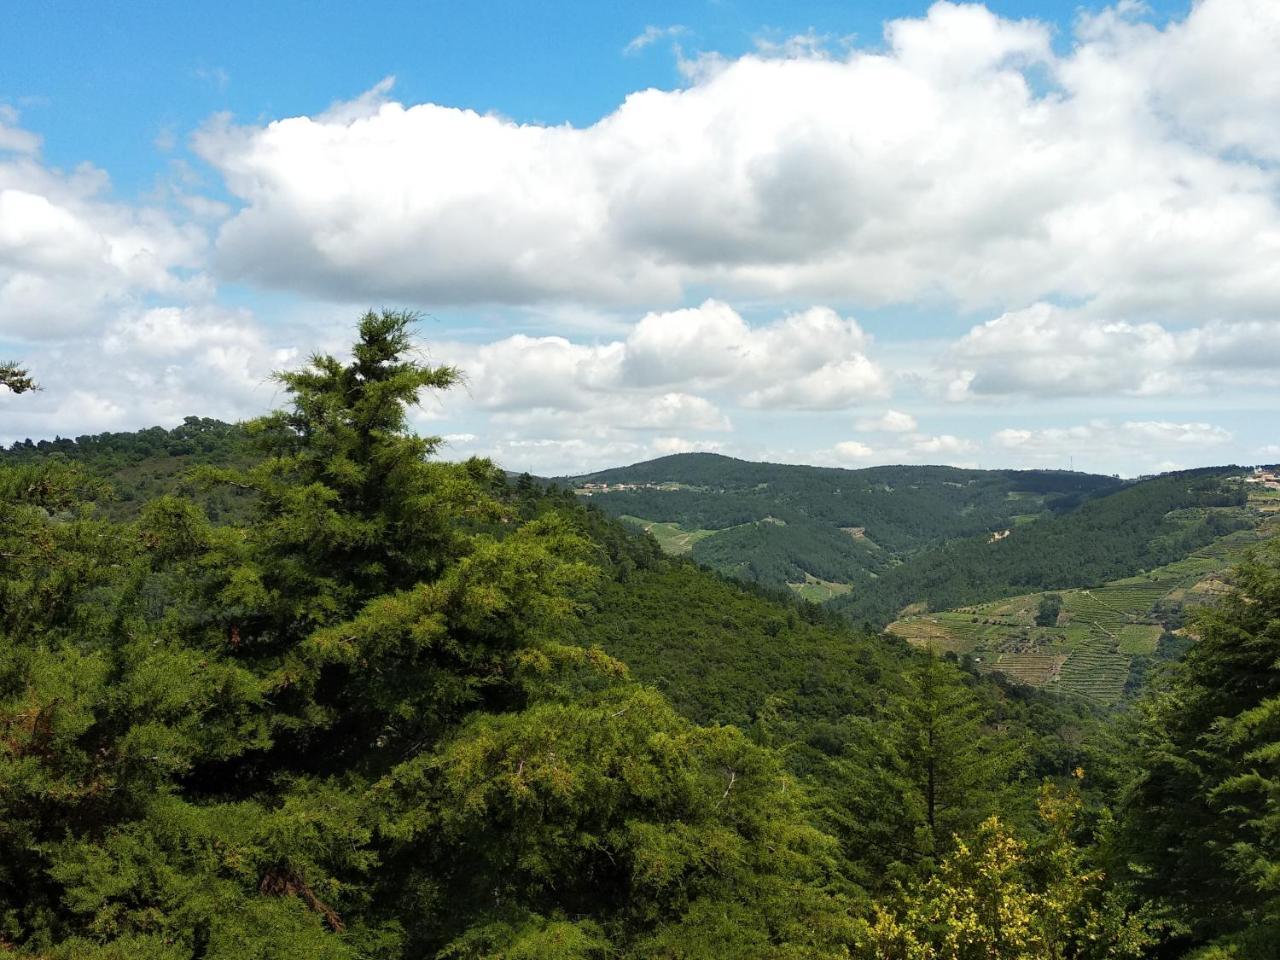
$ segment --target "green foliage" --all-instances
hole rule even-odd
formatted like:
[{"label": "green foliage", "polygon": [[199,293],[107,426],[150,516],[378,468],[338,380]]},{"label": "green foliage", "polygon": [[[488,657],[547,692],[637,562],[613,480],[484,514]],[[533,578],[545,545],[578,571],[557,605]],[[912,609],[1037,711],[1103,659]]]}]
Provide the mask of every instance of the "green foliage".
[{"label": "green foliage", "polygon": [[614,516],[628,515],[677,525],[686,530],[718,531],[693,543],[693,558],[723,573],[775,587],[805,580],[805,574],[866,589],[898,559],[960,537],[982,535],[1013,525],[1015,515],[1069,510],[1087,498],[1119,487],[1113,478],[1052,471],[979,471],[940,467],[881,467],[853,470],[748,462],[712,454],[679,454],[572,479],[572,484],[630,484],[633,489],[593,492],[591,501]]},{"label": "green foliage", "polygon": [[457,374],[408,360],[410,316],[386,312],[364,316],[351,363],[317,355],[304,370],[281,375],[290,407],[246,428],[260,453],[202,467],[198,482],[248,493],[243,523],[211,524],[198,502],[171,495],[150,498],[128,523],[98,518],[104,484],[63,452],[20,451],[0,473],[0,944],[29,956],[199,958],[470,956],[722,956],[747,943],[758,953],[801,958],[840,955],[853,932],[836,843],[812,822],[806,791],[774,751],[730,726],[696,727],[653,690],[628,681],[626,667],[596,647],[564,642],[606,571],[612,583],[644,575],[658,560],[649,544],[526,483],[515,486],[484,460],[450,465],[430,460],[437,442],[408,434],[405,411],[425,389],[447,388]]},{"label": "green foliage", "polygon": [[402,765],[384,787],[403,800],[391,832],[422,845],[426,864],[454,864],[444,875],[437,865],[420,882],[431,887],[436,924],[446,927],[481,910],[492,910],[497,924],[510,903],[541,915],[595,916],[616,945],[666,937],[707,906],[744,898],[756,905],[749,925],[762,943],[810,945],[795,956],[821,955],[817,948],[838,932],[839,920],[829,916],[821,930],[810,930],[809,918],[841,909],[824,888],[835,878],[831,842],[802,818],[802,793],[770,752],[752,744],[733,727],[698,728],[683,720],[652,690],[622,688],[585,701],[544,703],[515,714],[476,716],[437,754]]},{"label": "green foliage", "polygon": [[1148,908],[1131,906],[1126,891],[1107,886],[1103,872],[1087,864],[1087,852],[1074,840],[1082,806],[1078,794],[1045,787],[1038,806],[1043,832],[1031,843],[1016,838],[996,816],[983,821],[971,835],[957,839],[954,851],[944,858],[936,874],[907,888],[889,911],[879,907],[865,944],[873,955],[884,960],[981,960],[998,957],[1055,960],[1094,958],[1138,958],[1159,941],[1158,924]]},{"label": "green foliage", "polygon": [[670,561],[630,575],[625,582],[605,581],[583,612],[577,634],[581,642],[594,642],[628,664],[634,678],[659,687],[681,713],[700,723],[714,722],[748,726],[771,709],[782,706],[787,716],[834,723],[848,714],[866,712],[879,686],[893,684],[901,653],[877,638],[852,631],[840,621],[793,601],[784,606],[770,597],[748,594],[735,584],[686,562]]},{"label": "green foliage", "polygon": [[[1140,768],[1117,829],[1106,809],[1130,773],[1128,715],[975,674],[972,663],[924,654],[771,587],[818,571],[897,583],[898,570],[1010,549],[1033,577],[1057,577],[1064,565],[1041,554],[1096,533],[1081,562],[1102,570],[1111,525],[1134,513],[1119,566],[1181,550],[1240,518],[1214,471],[1129,487],[1071,474],[989,474],[940,468],[826,472],[747,464],[716,458],[688,459],[690,490],[636,492],[630,500],[738,520],[677,561],[608,516],[609,500],[506,475],[486,461],[438,462],[436,440],[410,434],[405,413],[424,391],[449,388],[458,372],[412,360],[411,315],[383,312],[364,316],[350,361],[321,355],[281,377],[287,408],[243,427],[192,418],[178,428],[16,446],[0,455],[0,951],[26,957],[167,960],[253,958],[595,958],[1131,957],[1153,949],[1155,911],[1201,956],[1254,956],[1278,928],[1275,782],[1280,558],[1272,547],[1234,575],[1239,594],[1199,620],[1188,666],[1146,709]],[[727,580],[692,561],[716,541],[755,562],[754,585]],[[972,566],[937,584],[945,591],[1006,589],[1015,568],[998,561],[987,579]],[[1051,514],[991,542],[990,523],[1028,510]],[[1050,788],[1080,765],[1091,771],[1084,786]],[[631,470],[655,478],[671,466],[660,461]],[[1135,905],[1125,870],[1149,902]]]},{"label": "green foliage", "polygon": [[1232,529],[1251,527],[1255,521],[1235,511],[1246,502],[1241,485],[1223,483],[1224,467],[1163,475],[1090,500],[1071,512],[1013,528],[1007,537],[994,541],[989,536],[955,540],[935,550],[926,551],[881,574],[873,588],[833,600],[831,606],[856,619],[885,624],[909,604],[923,601],[933,610],[950,609],[975,602],[1027,592],[1099,584],[1179,560]]},{"label": "green foliage", "polygon": [[247,514],[247,492],[242,488],[197,491],[186,481],[191,468],[203,464],[248,464],[254,457],[241,426],[193,416],[171,429],[156,427],[125,433],[110,433],[52,440],[15,442],[8,450],[0,449],[0,465],[32,465],[58,458],[73,462],[87,473],[106,482],[95,498],[101,515],[111,520],[135,519],[142,505],[159,496],[175,494],[196,498],[211,519],[222,521],[243,519]]},{"label": "green foliage", "polygon": [[1280,791],[1280,543],[1273,540],[1240,565],[1234,576],[1235,590],[1217,607],[1207,608],[1198,616],[1194,628],[1199,637],[1165,687],[1147,699],[1139,773],[1126,800],[1127,850],[1137,875],[1151,896],[1177,902],[1198,941],[1222,939],[1217,954],[1228,957],[1245,942],[1275,942],[1280,928],[1280,902],[1275,879],[1280,873],[1280,817],[1275,803]]},{"label": "green foliage", "polygon": [[1038,605],[1035,620],[1036,626],[1047,627],[1056,626],[1062,609],[1062,596],[1051,593],[1042,596]]},{"label": "green foliage", "polygon": [[906,690],[868,716],[848,716],[842,726],[843,751],[824,772],[835,829],[850,857],[860,861],[865,884],[874,885],[897,865],[915,866],[943,851],[951,835],[971,831],[987,815],[1016,808],[1010,789],[1018,759],[1016,742],[991,727],[988,711],[959,670],[930,654],[911,665],[906,672]]},{"label": "green foliage", "polygon": [[26,369],[13,362],[0,362],[0,384],[14,394],[18,394],[41,389],[30,375]]}]

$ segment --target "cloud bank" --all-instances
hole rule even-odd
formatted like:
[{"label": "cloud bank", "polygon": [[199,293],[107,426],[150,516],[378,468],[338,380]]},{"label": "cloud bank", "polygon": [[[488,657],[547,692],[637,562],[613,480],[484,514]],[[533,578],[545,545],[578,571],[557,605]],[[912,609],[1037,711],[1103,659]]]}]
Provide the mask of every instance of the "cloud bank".
[{"label": "cloud bank", "polygon": [[[1268,0],[1202,0],[1182,19],[1156,25],[1132,2],[1079,18],[1069,31],[948,1],[886,25],[882,43],[828,47],[815,32],[737,57],[679,52],[683,88],[639,90],[591,126],[533,124],[441,105],[396,102],[392,79],[318,114],[245,124],[223,115],[202,125],[190,144],[226,188],[216,197],[184,184],[131,203],[114,197],[107,172],[88,164],[62,171],[43,160],[41,139],[0,104],[0,348],[38,367],[49,391],[20,403],[0,392],[0,438],[131,427],[198,414],[249,416],[275,399],[269,375],[370,303],[468,315],[432,351],[468,372],[468,392],[428,407],[423,423],[450,422],[453,449],[516,458],[554,471],[691,448],[827,462],[937,461],[1046,463],[1077,447],[1128,465],[1271,449],[1271,439],[1237,426],[1280,400],[1280,43],[1280,5]],[[265,288],[286,292],[288,319],[263,310]],[[675,34],[658,26],[635,38],[633,51]],[[555,317],[595,317],[570,337]],[[1095,405],[1061,428],[1064,403]],[[1237,417],[1225,427],[1209,407]]]},{"label": "cloud bank", "polygon": [[810,46],[719,61],[684,89],[633,93],[617,110],[589,127],[543,126],[436,105],[394,103],[387,88],[349,108],[252,127],[219,120],[200,132],[196,145],[243,205],[217,236],[218,261],[226,274],[272,286],[349,299],[396,297],[430,303],[573,301],[613,304],[677,303],[693,289],[711,287],[724,296],[804,298],[870,304],[942,301],[973,309],[1007,309],[1058,296],[1095,302],[1117,316],[1204,317],[1206,313],[1274,319],[1280,300],[1280,211],[1277,207],[1280,8],[1269,0],[1207,0],[1164,30],[1137,19],[1133,3],[1082,19],[1064,53],[1055,52],[1047,24],[1001,19],[983,7],[937,2],[924,17],[889,22],[882,49],[854,49],[837,58]]}]

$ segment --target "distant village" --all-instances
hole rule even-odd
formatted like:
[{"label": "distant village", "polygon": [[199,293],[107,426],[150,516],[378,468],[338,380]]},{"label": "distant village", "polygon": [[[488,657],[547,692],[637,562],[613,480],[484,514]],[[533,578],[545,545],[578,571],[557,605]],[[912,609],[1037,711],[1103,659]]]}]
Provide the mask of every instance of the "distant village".
[{"label": "distant village", "polygon": [[666,482],[656,483],[652,482],[634,483],[619,482],[613,483],[584,483],[573,491],[577,494],[583,496],[589,496],[600,493],[610,493],[645,490],[672,491],[683,489],[692,489],[688,485],[675,482]]},{"label": "distant village", "polygon": [[1250,475],[1244,477],[1244,483],[1249,484],[1257,484],[1267,489],[1280,491],[1280,468],[1273,467],[1269,468],[1255,467]]}]

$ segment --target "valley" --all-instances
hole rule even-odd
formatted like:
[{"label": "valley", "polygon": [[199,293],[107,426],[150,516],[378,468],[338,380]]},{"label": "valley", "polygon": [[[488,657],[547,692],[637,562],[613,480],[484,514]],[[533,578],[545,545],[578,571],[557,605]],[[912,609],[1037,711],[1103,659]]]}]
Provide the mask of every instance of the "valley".
[{"label": "valley", "polygon": [[[1152,666],[1180,655],[1191,641],[1183,625],[1189,613],[1226,590],[1226,572],[1253,546],[1280,532],[1280,491],[1248,481],[1240,468],[1219,468],[1120,482],[1114,478],[1056,472],[955,470],[933,467],[845,470],[753,463],[707,454],[669,457],[569,481],[593,506],[652,536],[664,552],[690,559],[730,577],[788,591],[856,622],[867,622],[918,647],[953,654],[980,671],[1108,706],[1137,691]],[[946,520],[921,529],[917,517],[949,510]]]}]

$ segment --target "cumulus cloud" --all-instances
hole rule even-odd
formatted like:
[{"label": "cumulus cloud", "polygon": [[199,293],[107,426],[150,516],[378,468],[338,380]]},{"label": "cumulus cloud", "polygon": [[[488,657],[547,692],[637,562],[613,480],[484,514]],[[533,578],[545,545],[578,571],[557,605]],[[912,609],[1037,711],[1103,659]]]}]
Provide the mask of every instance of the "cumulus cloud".
[{"label": "cumulus cloud", "polygon": [[1049,428],[1037,430],[1009,429],[998,431],[993,438],[999,446],[1023,450],[1049,450],[1057,452],[1073,444],[1085,445],[1095,449],[1100,443],[1111,447],[1118,443],[1129,446],[1142,446],[1151,444],[1168,445],[1172,444],[1196,447],[1218,445],[1229,442],[1232,436],[1230,432],[1220,427],[1203,422],[1129,421],[1114,425],[1103,419],[1086,424],[1063,428]]},{"label": "cumulus cloud", "polygon": [[658,436],[646,441],[633,437],[611,438],[589,437],[531,438],[512,436],[490,436],[452,443],[446,453],[453,458],[474,455],[489,457],[509,470],[524,471],[543,476],[558,476],[580,474],[677,453],[720,450],[720,444],[703,440],[691,440],[676,436]]},{"label": "cumulus cloud", "polygon": [[903,433],[914,432],[918,426],[916,418],[910,414],[890,409],[879,417],[867,417],[859,418],[855,421],[855,425],[858,430],[869,432]]},{"label": "cumulus cloud", "polygon": [[114,308],[138,303],[148,296],[206,297],[212,290],[211,282],[201,270],[209,244],[202,229],[179,222],[162,209],[133,206],[108,200],[109,181],[105,172],[86,164],[68,173],[49,167],[42,161],[39,139],[18,126],[17,113],[8,107],[0,111],[0,337],[16,340],[44,340],[90,329]]},{"label": "cumulus cloud", "polygon": [[954,455],[971,453],[978,449],[978,445],[972,441],[948,434],[943,434],[934,436],[916,436],[911,439],[910,449],[917,454],[954,456]]},{"label": "cumulus cloud", "polygon": [[1157,28],[1119,9],[1088,18],[1059,54],[1044,23],[1003,19],[982,7],[939,2],[924,17],[890,22],[882,46],[853,48],[840,57],[804,46],[776,55],[751,54],[696,73],[685,90],[637,92],[591,127],[542,126],[430,104],[404,105],[382,87],[355,110],[239,127],[224,118],[201,131],[197,149],[221,171],[241,207],[218,237],[219,260],[228,275],[337,298],[399,298],[428,303],[563,300],[629,303],[677,300],[695,286],[751,295],[880,303],[948,299],[968,307],[1012,307],[1057,295],[1098,302],[1119,317],[1166,311],[1193,317],[1213,303],[1259,318],[1280,307],[1275,115],[1280,109],[1275,51],[1280,8],[1269,0],[1204,0],[1185,20]]},{"label": "cumulus cloud", "polygon": [[1079,466],[1090,464],[1145,463],[1152,469],[1172,469],[1188,458],[1194,462],[1205,462],[1215,449],[1221,449],[1234,439],[1231,432],[1219,426],[1204,422],[1183,422],[1136,420],[1116,423],[1106,420],[1095,420],[1084,424],[1040,429],[1006,428],[993,433],[992,442],[997,448],[1017,456],[1027,463],[1061,465],[1073,457]]},{"label": "cumulus cloud", "polygon": [[234,420],[261,413],[279,398],[271,373],[298,364],[300,352],[272,337],[247,311],[208,306],[190,306],[128,310],[120,313],[95,335],[33,345],[24,359],[45,390],[20,397],[0,395],[0,444],[28,437],[66,436],[158,424],[173,425],[192,414]]},{"label": "cumulus cloud", "polygon": [[639,427],[684,427],[688,429],[729,429],[728,420],[700,393],[712,392],[749,407],[820,410],[845,408],[888,394],[888,374],[866,354],[872,343],[856,322],[820,306],[752,327],[730,305],[710,299],[697,307],[647,314],[629,330],[623,340],[581,345],[562,337],[531,337],[521,334],[479,346],[456,344],[441,346],[444,355],[467,371],[471,395],[482,408],[512,415],[543,410],[599,414]]},{"label": "cumulus cloud", "polygon": [[893,443],[875,448],[859,440],[848,440],[836,443],[831,449],[826,459],[837,464],[848,465],[868,465],[872,463],[941,463],[962,466],[971,465],[969,457],[981,448],[976,442],[949,434],[932,435],[912,432],[895,438]]},{"label": "cumulus cloud", "polygon": [[1202,139],[1218,151],[1241,151],[1266,160],[1280,160],[1280,133],[1274,120],[1280,104],[1280,62],[1275,55],[1280,46],[1280,20],[1272,4],[1257,0],[1204,0],[1194,4],[1185,20],[1171,24],[1163,31],[1125,17],[1121,7],[1084,19],[1082,33],[1099,46],[1100,54],[1143,73],[1147,81],[1131,93],[1147,96],[1156,110],[1175,120],[1188,136]]},{"label": "cumulus cloud", "polygon": [[942,375],[951,399],[963,399],[973,396],[1023,394],[1055,397],[1124,394],[1140,397],[1202,390],[1227,377],[1238,383],[1253,372],[1280,369],[1280,320],[1217,320],[1179,331],[1158,323],[1099,318],[1093,308],[1063,308],[1043,302],[1006,313],[971,329],[951,350],[948,359],[951,366]]},{"label": "cumulus cloud", "polygon": [[[889,375],[868,353],[874,344],[857,322],[823,306],[790,313],[769,322],[750,324],[727,303],[712,299],[696,307],[650,312],[623,330],[619,339],[576,342],[565,337],[518,334],[481,344],[447,342],[434,345],[433,357],[460,367],[466,376],[466,392],[442,400],[446,418],[481,414],[496,431],[482,448],[492,456],[550,456],[552,451],[572,452],[576,463],[587,463],[567,441],[588,440],[601,450],[629,451],[640,449],[627,444],[657,444],[643,449],[671,453],[677,437],[681,449],[725,449],[724,440],[707,439],[734,430],[730,411],[758,414],[772,411],[845,409],[888,394]],[[556,441],[545,448],[503,446],[503,439]]]},{"label": "cumulus cloud", "polygon": [[684,438],[671,436],[673,437],[656,437],[652,442],[652,447],[655,452],[661,455],[694,452],[716,452],[723,449],[723,444],[719,442],[702,440],[689,440]]},{"label": "cumulus cloud", "polygon": [[855,462],[867,460],[875,456],[875,451],[869,446],[859,441],[850,440],[837,443],[833,449],[838,460]]},{"label": "cumulus cloud", "polygon": [[603,394],[580,410],[572,411],[549,405],[494,412],[489,415],[492,423],[553,436],[564,436],[604,430],[616,438],[634,431],[672,430],[724,432],[732,429],[731,421],[716,404],[705,398],[684,393],[666,393],[655,395],[633,394]]}]

